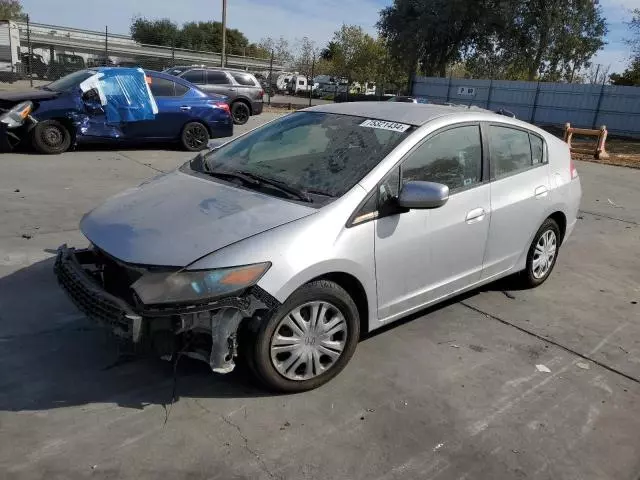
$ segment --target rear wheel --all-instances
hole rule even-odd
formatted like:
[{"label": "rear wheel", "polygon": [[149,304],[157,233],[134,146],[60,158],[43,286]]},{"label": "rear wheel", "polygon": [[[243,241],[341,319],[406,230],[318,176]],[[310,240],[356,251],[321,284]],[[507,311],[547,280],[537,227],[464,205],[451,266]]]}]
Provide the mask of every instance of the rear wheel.
[{"label": "rear wheel", "polygon": [[235,124],[240,125],[246,124],[249,119],[250,115],[250,110],[247,104],[241,101],[236,101],[238,102],[233,103],[231,109],[232,116]]},{"label": "rear wheel", "polygon": [[552,219],[548,218],[544,222],[534,237],[533,241],[528,252],[525,270],[521,274],[526,287],[536,287],[546,281],[554,267],[556,261],[561,239],[558,224]]},{"label": "rear wheel", "polygon": [[60,122],[53,120],[41,121],[33,128],[32,135],[32,139],[33,147],[39,152],[45,154],[59,154],[68,150],[71,145],[71,134],[67,128]]},{"label": "rear wheel", "polygon": [[206,127],[202,124],[198,122],[189,122],[184,126],[181,137],[181,143],[184,149],[191,151],[200,151],[207,147],[209,139],[209,133]]},{"label": "rear wheel", "polygon": [[319,280],[305,285],[292,294],[282,306],[267,320],[260,327],[255,338],[253,357],[254,367],[259,378],[272,390],[283,392],[298,392],[313,389],[327,382],[337,375],[346,365],[355,351],[359,336],[359,318],[356,305],[347,292],[334,282]]}]

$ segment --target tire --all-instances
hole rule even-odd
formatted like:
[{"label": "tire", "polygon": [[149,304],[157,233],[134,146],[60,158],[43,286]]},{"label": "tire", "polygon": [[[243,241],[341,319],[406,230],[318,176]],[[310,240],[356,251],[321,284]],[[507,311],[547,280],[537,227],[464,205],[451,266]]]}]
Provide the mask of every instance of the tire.
[{"label": "tire", "polygon": [[188,122],[183,128],[181,136],[181,144],[184,149],[188,151],[200,151],[206,148],[210,137],[207,128],[202,123],[196,122]]},{"label": "tire", "polygon": [[60,122],[53,120],[38,122],[32,131],[32,142],[33,146],[39,153],[46,154],[59,154],[68,150],[71,145],[71,134],[67,128]]},{"label": "tire", "polygon": [[525,270],[521,274],[522,281],[525,287],[534,288],[545,282],[554,268],[558,255],[558,251],[561,241],[560,230],[558,225],[552,218],[547,218],[537,232],[528,251]]},{"label": "tire", "polygon": [[[307,391],[323,385],[340,373],[354,354],[359,339],[360,325],[358,310],[353,300],[343,288],[331,281],[319,280],[305,285],[296,290],[274,313],[268,320],[263,321],[256,334],[253,353],[251,360],[258,379],[270,390],[289,393]],[[315,311],[320,319],[314,334],[311,315]],[[280,345],[271,346],[277,334]],[[288,325],[298,325],[297,333]],[[323,324],[329,330],[322,336]],[[298,318],[297,322],[293,319],[292,313]],[[323,345],[330,345],[329,349]]]},{"label": "tire", "polygon": [[241,101],[237,101],[231,105],[231,111],[234,123],[234,124],[239,125],[243,125],[247,123],[251,114],[249,107],[247,104]]}]

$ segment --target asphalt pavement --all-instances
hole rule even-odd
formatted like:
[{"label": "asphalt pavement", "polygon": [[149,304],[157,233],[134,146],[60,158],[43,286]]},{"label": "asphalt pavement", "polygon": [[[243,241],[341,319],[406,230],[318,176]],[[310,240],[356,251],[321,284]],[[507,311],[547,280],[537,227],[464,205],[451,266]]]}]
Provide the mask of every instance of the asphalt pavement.
[{"label": "asphalt pavement", "polygon": [[[257,388],[240,371],[227,376],[213,375],[203,363],[184,361],[175,374],[169,364],[152,360],[121,360],[116,342],[84,318],[61,292],[52,273],[53,253],[60,244],[86,245],[77,228],[80,217],[109,196],[177,166],[193,156],[183,151],[148,149],[132,150],[81,150],[57,156],[2,154],[0,160],[0,478],[15,479],[317,479],[638,479],[640,472],[640,227],[640,170],[577,162],[584,192],[579,222],[571,238],[561,248],[557,265],[549,281],[535,290],[516,290],[507,279],[406,319],[362,340],[352,361],[338,377],[318,390],[296,395],[269,395]],[[256,117],[238,133],[274,116],[267,114]]]}]

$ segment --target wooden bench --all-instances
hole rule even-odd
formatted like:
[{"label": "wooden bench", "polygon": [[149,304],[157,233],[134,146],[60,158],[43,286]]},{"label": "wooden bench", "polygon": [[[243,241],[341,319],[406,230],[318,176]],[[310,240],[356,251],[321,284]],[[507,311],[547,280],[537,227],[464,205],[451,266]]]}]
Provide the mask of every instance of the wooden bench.
[{"label": "wooden bench", "polygon": [[[571,127],[570,123],[565,123],[564,140],[569,146],[572,153],[580,153],[593,155],[595,159],[606,159],[610,155],[606,152],[605,145],[608,133],[605,125],[601,126],[600,129],[584,129]],[[572,140],[573,134],[598,137],[598,139],[595,148],[577,147],[572,146],[571,142]]]}]

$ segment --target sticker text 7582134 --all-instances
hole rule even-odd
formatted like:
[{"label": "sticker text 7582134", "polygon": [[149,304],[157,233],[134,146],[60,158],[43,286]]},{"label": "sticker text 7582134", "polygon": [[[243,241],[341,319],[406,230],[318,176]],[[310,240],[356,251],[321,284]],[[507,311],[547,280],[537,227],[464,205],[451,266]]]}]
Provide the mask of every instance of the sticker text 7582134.
[{"label": "sticker text 7582134", "polygon": [[374,128],[389,130],[399,132],[404,132],[408,130],[411,126],[407,124],[400,123],[388,121],[371,119],[368,119],[359,125],[363,127]]}]

